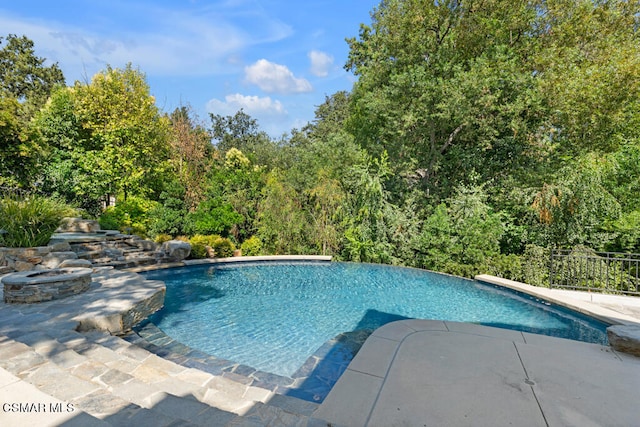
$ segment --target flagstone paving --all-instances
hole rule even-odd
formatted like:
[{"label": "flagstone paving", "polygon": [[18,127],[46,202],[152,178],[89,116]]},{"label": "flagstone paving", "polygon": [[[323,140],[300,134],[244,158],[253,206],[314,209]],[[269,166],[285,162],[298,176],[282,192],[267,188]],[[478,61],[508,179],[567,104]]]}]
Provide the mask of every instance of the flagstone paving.
[{"label": "flagstone paving", "polygon": [[133,426],[210,426],[305,425],[308,417],[317,405],[286,396],[278,396],[272,391],[239,383],[227,378],[179,365],[149,352],[111,333],[123,333],[142,316],[146,317],[164,294],[164,285],[160,282],[146,280],[137,274],[99,267],[93,276],[92,289],[87,293],[60,300],[28,305],[13,305],[0,303],[0,405],[0,426],[21,426],[31,424],[41,426]]}]

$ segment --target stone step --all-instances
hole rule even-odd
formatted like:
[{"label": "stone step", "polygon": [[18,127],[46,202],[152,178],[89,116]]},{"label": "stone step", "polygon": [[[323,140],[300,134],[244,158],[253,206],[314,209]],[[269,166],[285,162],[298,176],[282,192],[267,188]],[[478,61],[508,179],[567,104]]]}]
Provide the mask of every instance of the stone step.
[{"label": "stone step", "polygon": [[106,261],[102,260],[98,262],[94,262],[93,265],[95,267],[112,267],[116,269],[125,269],[156,264],[158,260],[154,259],[138,260],[122,260],[120,261],[116,260],[112,260]]},{"label": "stone step", "polygon": [[179,365],[148,352],[119,338],[98,332],[84,334],[73,331],[61,333],[54,339],[48,334],[39,331],[20,337],[24,342],[0,342],[0,365],[53,397],[72,404],[80,410],[111,425],[199,425],[203,426],[216,425],[277,425],[288,426],[305,425],[309,415],[317,408],[316,404],[285,396],[275,395],[267,390],[246,386],[228,379]]},{"label": "stone step", "polygon": [[[102,362],[114,371],[96,378],[108,384],[113,394],[121,398],[132,402],[139,406],[148,408],[161,396],[169,394],[198,401],[201,410],[211,406],[228,414],[238,414],[254,403],[255,399],[265,399],[270,395],[270,391],[245,386],[233,381],[173,363],[116,337],[94,333],[90,340],[99,347],[95,348],[87,347],[86,353],[99,357]],[[194,420],[195,415],[184,419]]]},{"label": "stone step", "polygon": [[59,400],[70,403],[91,416],[114,425],[302,425],[318,405],[290,397],[277,395],[268,390],[245,385],[226,378],[183,366],[162,358],[118,337],[103,332],[49,331],[36,330],[13,338],[0,337],[0,366],[27,382]]},{"label": "stone step", "polygon": [[[19,378],[55,399],[71,404],[80,411],[114,426],[145,425],[163,426],[176,425],[203,425],[199,421],[210,419],[231,420],[237,414],[227,413],[199,402],[194,398],[174,396],[149,386],[117,369],[113,369],[108,365],[137,367],[135,359],[102,346],[92,347],[90,342],[72,334],[63,337],[64,344],[45,334],[38,332],[23,337],[29,344],[13,341],[0,344],[0,365]],[[95,357],[99,354],[99,362],[76,352],[70,347],[92,349],[88,354]],[[95,349],[103,350],[96,354]],[[138,358],[142,358],[143,354],[138,354]],[[128,348],[122,347],[124,353]],[[108,340],[113,344],[115,340]]]},{"label": "stone step", "polygon": [[93,251],[86,251],[76,252],[78,257],[78,258],[92,261],[96,259],[104,257],[104,254],[102,250],[97,250]]}]

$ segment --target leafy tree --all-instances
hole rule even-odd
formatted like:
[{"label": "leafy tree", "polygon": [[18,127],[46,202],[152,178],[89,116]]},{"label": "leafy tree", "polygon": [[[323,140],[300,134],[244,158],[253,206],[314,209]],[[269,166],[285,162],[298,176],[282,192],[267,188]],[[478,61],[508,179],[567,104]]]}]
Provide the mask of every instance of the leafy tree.
[{"label": "leafy tree", "polygon": [[604,178],[607,166],[604,162],[593,155],[588,155],[578,160],[575,164],[560,170],[558,181],[554,184],[545,185],[536,195],[531,207],[538,213],[543,235],[543,243],[548,246],[569,248],[578,245],[586,245],[597,250],[602,250],[615,237],[605,230],[605,224],[615,221],[620,215],[620,204],[605,187]]},{"label": "leafy tree", "polygon": [[[25,36],[19,37],[10,33],[4,40],[4,45],[0,51],[0,92],[12,97],[25,105],[23,116],[30,117],[45,103],[54,87],[58,85],[64,85],[65,80],[62,72],[56,63],[49,66],[45,66],[46,59],[35,56],[34,42]],[[0,46],[4,39],[0,36]]]},{"label": "leafy tree", "polygon": [[38,177],[39,189],[42,193],[61,198],[71,205],[79,207],[91,214],[97,216],[101,213],[108,189],[105,185],[106,177],[103,170],[85,169],[83,160],[85,155],[92,147],[91,139],[92,135],[90,131],[84,127],[75,109],[75,103],[74,92],[69,88],[59,87],[52,92],[49,102],[36,114],[32,126],[37,129],[42,146],[47,147],[47,153]]},{"label": "leafy tree", "polygon": [[262,164],[271,165],[278,161],[274,157],[274,150],[278,151],[276,146],[266,133],[260,130],[257,120],[248,115],[241,109],[232,116],[225,116],[214,114],[210,114],[210,118],[212,123],[211,134],[216,143],[216,148],[223,154],[231,148],[235,148],[239,150],[249,157],[251,161],[257,164]]},{"label": "leafy tree", "polygon": [[55,86],[64,84],[64,76],[56,63],[48,67],[44,65],[46,59],[35,56],[34,43],[25,36],[10,35],[5,38],[0,37],[0,108],[0,185],[29,187],[39,164],[40,160],[45,151],[33,130],[29,125],[29,120],[46,101]]},{"label": "leafy tree", "polygon": [[205,235],[220,234],[227,237],[232,227],[243,220],[242,216],[235,212],[230,204],[223,201],[219,198],[207,198],[199,204],[196,210],[187,214],[186,219],[187,223],[185,229],[188,234],[201,234]]},{"label": "leafy tree", "polygon": [[460,186],[446,204],[439,204],[423,223],[422,230],[412,242],[416,252],[416,266],[458,275],[471,276],[490,269],[492,263],[505,261],[500,257],[500,241],[504,228],[500,215],[493,212],[487,201],[487,195],[482,186]]},{"label": "leafy tree", "polygon": [[309,190],[308,212],[311,219],[310,226],[310,238],[316,244],[317,250],[323,255],[339,253],[341,236],[340,235],[341,230],[339,226],[339,213],[345,196],[339,182],[334,179],[329,179],[321,175],[319,182],[315,187]]},{"label": "leafy tree", "polygon": [[350,114],[349,105],[349,94],[345,91],[339,91],[330,96],[325,96],[325,101],[315,109],[315,120],[306,126],[303,130],[311,139],[322,140],[328,139],[330,135],[342,132],[348,119]]},{"label": "leafy tree", "polygon": [[349,125],[359,143],[375,156],[386,150],[393,162],[395,175],[402,175],[410,183],[418,183],[431,192],[447,194],[461,178],[460,174],[471,169],[494,172],[516,167],[530,150],[529,136],[539,125],[539,102],[534,93],[534,77],[521,56],[528,48],[527,38],[528,24],[535,11],[530,8],[528,1],[491,1],[483,3],[388,0],[372,11],[372,26],[361,25],[359,39],[349,39],[350,53],[346,68],[359,76],[352,95],[352,114]]},{"label": "leafy tree", "polygon": [[170,157],[180,181],[185,189],[185,202],[189,210],[194,210],[204,197],[206,183],[205,178],[211,167],[214,151],[209,134],[203,126],[197,123],[197,118],[192,118],[193,112],[187,107],[176,108],[170,117],[171,123],[171,131],[169,141],[171,149]]},{"label": "leafy tree", "polygon": [[307,252],[306,218],[298,195],[293,188],[281,179],[279,171],[274,169],[267,177],[266,184],[263,188],[257,219],[258,237],[262,242],[262,248],[269,253],[278,254],[298,254]]},{"label": "leafy tree", "polygon": [[592,150],[615,151],[622,138],[638,135],[640,87],[640,39],[638,35],[638,12],[640,5],[637,1],[626,1],[554,0],[539,3],[540,13],[536,15],[535,36],[538,47],[533,57],[535,63],[534,70],[538,78],[540,91],[548,106],[547,113],[548,131],[551,135],[552,140],[565,155],[578,155]]},{"label": "leafy tree", "polygon": [[211,171],[208,180],[208,190],[207,194],[209,198],[214,198],[227,205],[235,212],[237,221],[233,223],[229,230],[234,239],[239,242],[245,240],[257,232],[256,223],[258,212],[258,208],[261,198],[261,191],[265,182],[264,169],[253,164],[239,149],[231,148],[226,153],[223,160],[221,159]]},{"label": "leafy tree", "polygon": [[0,186],[16,187],[21,186],[25,186],[29,183],[29,178],[35,167],[37,159],[41,153],[40,147],[33,140],[22,125],[20,118],[22,106],[15,98],[4,96],[0,91]]},{"label": "leafy tree", "polygon": [[342,212],[344,220],[344,230],[343,257],[349,260],[361,262],[371,262],[399,264],[403,262],[402,257],[398,256],[402,251],[408,236],[415,231],[416,225],[415,220],[412,216],[413,206],[408,209],[393,204],[390,200],[390,193],[384,188],[385,180],[390,176],[390,169],[387,156],[385,152],[380,158],[367,159],[366,163],[354,165],[345,180],[345,186],[347,195]]},{"label": "leafy tree", "polygon": [[159,203],[149,211],[149,215],[152,219],[149,228],[150,234],[157,236],[164,234],[174,236],[187,235],[187,218],[189,211],[185,202],[185,190],[175,176],[174,178],[164,182],[164,188],[159,197]]},{"label": "leafy tree", "polygon": [[91,133],[89,144],[80,160],[85,170],[102,171],[106,190],[111,194],[122,194],[123,200],[130,194],[149,194],[161,190],[160,179],[165,169],[168,153],[167,137],[168,133],[168,121],[160,116],[154,97],[150,95],[149,88],[144,75],[129,64],[124,70],[109,67],[104,71],[95,75],[90,84],[76,83],[72,89],[75,111],[83,127]]}]

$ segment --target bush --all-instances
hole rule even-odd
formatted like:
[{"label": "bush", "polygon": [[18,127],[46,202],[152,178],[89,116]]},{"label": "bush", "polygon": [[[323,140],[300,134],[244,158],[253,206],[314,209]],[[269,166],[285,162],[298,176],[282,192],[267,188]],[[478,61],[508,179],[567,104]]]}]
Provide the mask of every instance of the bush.
[{"label": "bush", "polygon": [[236,248],[232,241],[228,238],[218,237],[210,246],[214,249],[216,257],[229,257],[233,256],[233,253]]},{"label": "bush", "polygon": [[114,229],[123,232],[136,234],[142,237],[147,237],[152,219],[150,218],[149,211],[158,206],[158,203],[145,199],[137,197],[130,197],[125,201],[120,201],[114,206],[108,207],[102,214],[98,220],[102,229]]},{"label": "bush", "polygon": [[261,254],[262,248],[262,242],[257,236],[253,236],[248,239],[244,241],[241,245],[242,254],[246,256],[256,256]]},{"label": "bush", "polygon": [[167,234],[158,234],[154,239],[155,242],[161,244],[165,242],[173,239],[171,235]]},{"label": "bush", "polygon": [[213,247],[213,243],[221,236],[215,235],[200,235],[198,234],[193,236],[188,240],[191,245],[191,252],[190,257],[195,259],[199,259],[208,257],[206,246]]},{"label": "bush", "polygon": [[526,246],[525,250],[522,256],[522,279],[525,283],[536,286],[549,286],[549,273],[550,249],[532,244]]},{"label": "bush", "polygon": [[491,258],[487,267],[487,273],[493,275],[511,280],[522,281],[523,273],[522,259],[519,255],[511,254],[508,255],[500,254]]},{"label": "bush", "polygon": [[36,195],[21,196],[14,194],[5,194],[0,201],[0,228],[7,233],[0,234],[0,245],[11,247],[30,247],[46,245],[64,217],[69,216],[75,216],[75,211],[67,205],[56,200]]},{"label": "bush", "polygon": [[195,235],[188,240],[192,248],[190,257],[196,259],[205,258],[208,256],[206,247],[208,246],[212,248],[216,257],[228,257],[232,256],[236,246],[228,238],[224,238],[218,235]]}]

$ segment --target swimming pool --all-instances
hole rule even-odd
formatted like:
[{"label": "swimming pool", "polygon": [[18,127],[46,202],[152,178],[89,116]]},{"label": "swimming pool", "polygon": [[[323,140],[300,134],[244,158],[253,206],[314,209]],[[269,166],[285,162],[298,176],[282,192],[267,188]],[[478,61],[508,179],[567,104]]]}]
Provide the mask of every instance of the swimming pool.
[{"label": "swimming pool", "polygon": [[143,273],[147,278],[163,280],[167,287],[165,307],[149,319],[168,335],[190,347],[221,358],[238,362],[262,371],[289,377],[325,342],[344,332],[375,329],[391,321],[407,318],[433,319],[476,323],[595,343],[607,344],[606,324],[582,315],[528,296],[476,281],[416,269],[367,264],[343,263],[262,263],[194,266]]}]

